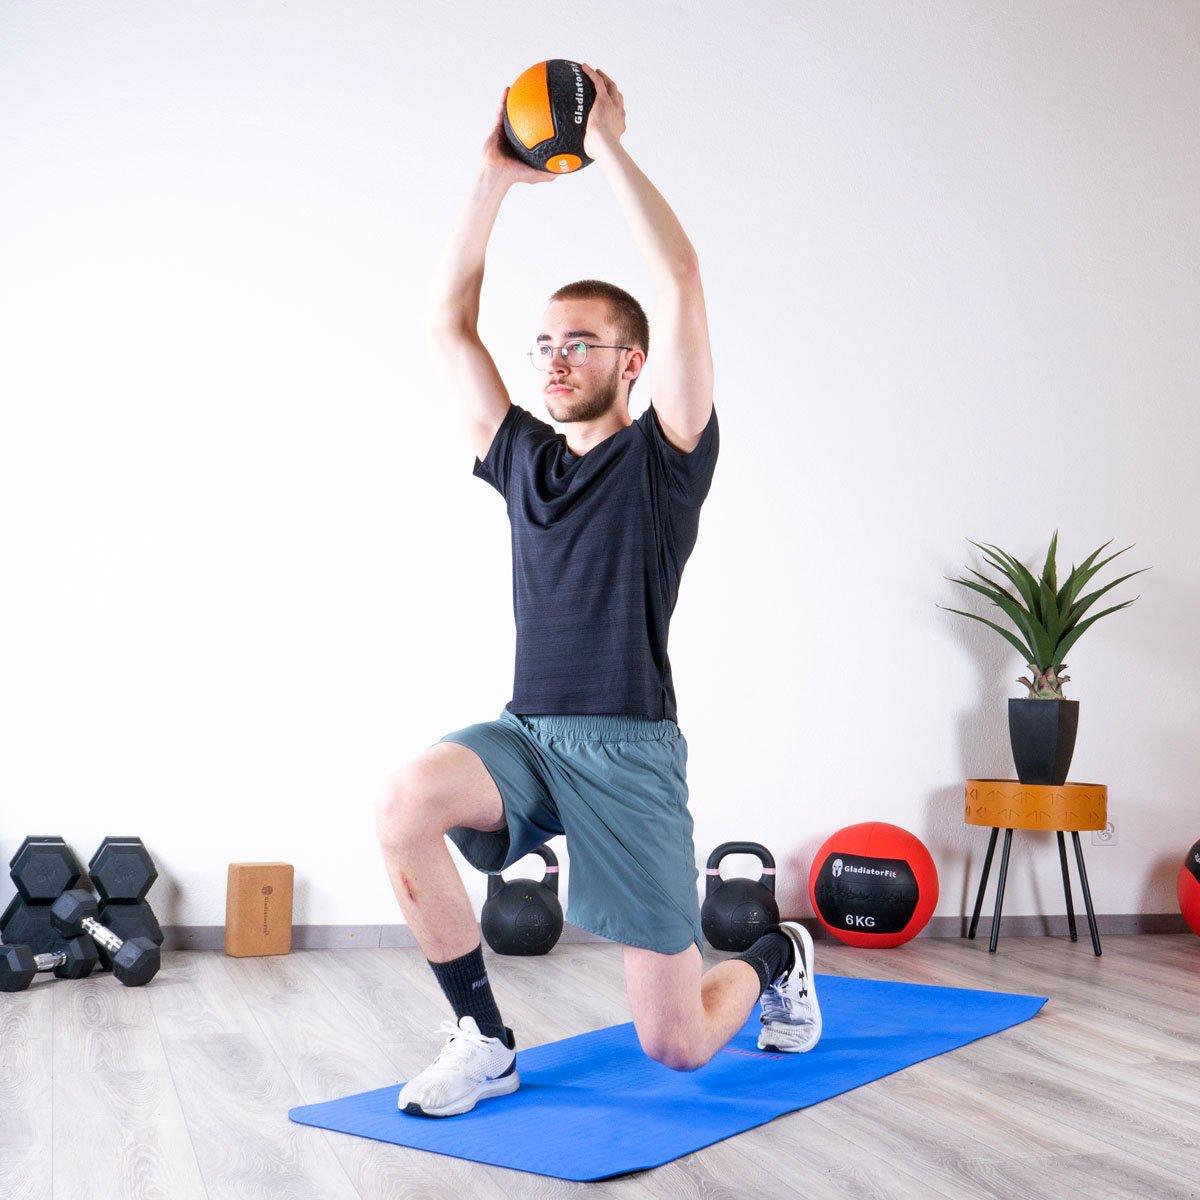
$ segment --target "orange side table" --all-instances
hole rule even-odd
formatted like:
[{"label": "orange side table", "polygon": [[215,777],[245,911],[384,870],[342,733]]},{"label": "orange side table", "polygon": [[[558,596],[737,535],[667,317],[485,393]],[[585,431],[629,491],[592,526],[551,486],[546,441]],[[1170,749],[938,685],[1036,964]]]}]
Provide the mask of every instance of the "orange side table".
[{"label": "orange side table", "polygon": [[1054,830],[1057,836],[1071,942],[1078,941],[1064,837],[1064,832],[1071,832],[1094,953],[1099,957],[1101,949],[1079,836],[1080,831],[1105,829],[1107,822],[1107,786],[1100,784],[1068,782],[1058,786],[1027,784],[1012,780],[970,779],[964,783],[964,820],[967,824],[991,827],[991,834],[967,937],[974,939],[998,835],[1002,827],[1005,834],[989,948],[993,954],[997,948],[1013,829]]}]

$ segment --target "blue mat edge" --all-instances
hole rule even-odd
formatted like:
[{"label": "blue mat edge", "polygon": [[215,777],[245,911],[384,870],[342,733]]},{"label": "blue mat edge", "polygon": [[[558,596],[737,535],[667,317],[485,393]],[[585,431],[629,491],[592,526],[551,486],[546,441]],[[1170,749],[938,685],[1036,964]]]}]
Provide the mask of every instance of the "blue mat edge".
[{"label": "blue mat edge", "polygon": [[[926,1062],[1025,1023],[1038,1015],[1051,997],[983,988],[963,988],[937,984],[911,983],[907,981],[863,979],[865,982],[902,983],[906,986],[1000,996],[1037,1002],[1028,1014],[997,1030],[981,1033],[919,1061]],[[908,1063],[887,1071],[860,1084],[856,1084],[824,1097],[820,1100],[775,1114],[737,1131],[743,1133],[770,1123],[782,1117],[866,1086],[919,1064]],[[307,1120],[300,1114],[306,1109],[323,1107],[332,1101],[324,1100],[297,1106],[288,1111],[288,1117],[294,1123],[349,1137],[356,1137],[387,1145],[403,1145],[385,1138],[377,1138],[365,1133],[347,1133],[312,1120]],[[671,1156],[608,1174],[566,1177],[559,1175],[545,1174],[544,1178],[567,1178],[573,1182],[597,1182],[624,1177],[660,1166],[677,1159],[678,1155]],[[539,1172],[527,1172],[517,1168],[477,1160],[460,1158],[460,1161],[474,1162],[479,1166],[512,1171],[516,1174],[543,1174]],[[729,1139],[732,1135],[726,1134],[714,1138],[709,1142],[694,1147],[690,1154]],[[350,1095],[364,1095],[400,1087],[401,1081],[396,1082]],[[588,1036],[597,1031],[589,1030],[548,1044],[559,1044]],[[443,1157],[458,1158],[461,1156],[446,1154],[437,1150],[420,1147],[423,1152],[438,1154]],[[603,1028],[619,1028],[625,1025],[633,1026],[633,1021]],[[858,979],[851,976],[830,976],[837,979]],[[814,977],[819,981],[823,976],[819,973]],[[349,1097],[334,1097],[333,1100],[344,1099]]]}]

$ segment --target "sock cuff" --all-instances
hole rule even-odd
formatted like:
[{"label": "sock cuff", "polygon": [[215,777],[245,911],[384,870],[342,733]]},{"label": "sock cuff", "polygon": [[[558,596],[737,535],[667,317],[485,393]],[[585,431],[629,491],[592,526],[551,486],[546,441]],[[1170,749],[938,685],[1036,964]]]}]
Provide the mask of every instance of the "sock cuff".
[{"label": "sock cuff", "polygon": [[468,1015],[472,1017],[484,1035],[504,1039],[507,1034],[490,986],[481,944],[455,960],[439,963],[427,960],[454,1012],[456,1020]]},{"label": "sock cuff", "polygon": [[763,934],[744,952],[738,957],[753,967],[758,973],[762,992],[764,991],[791,967],[793,959],[793,949],[791,939],[776,926]]}]

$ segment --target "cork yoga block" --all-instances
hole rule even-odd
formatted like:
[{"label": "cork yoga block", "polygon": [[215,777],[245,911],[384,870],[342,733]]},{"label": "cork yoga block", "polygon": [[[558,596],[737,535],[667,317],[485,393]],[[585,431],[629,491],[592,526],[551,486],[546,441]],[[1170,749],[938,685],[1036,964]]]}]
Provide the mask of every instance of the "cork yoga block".
[{"label": "cork yoga block", "polygon": [[289,953],[291,948],[294,869],[291,864],[280,862],[232,863],[228,868],[225,944],[225,954],[237,957],[265,956]]}]

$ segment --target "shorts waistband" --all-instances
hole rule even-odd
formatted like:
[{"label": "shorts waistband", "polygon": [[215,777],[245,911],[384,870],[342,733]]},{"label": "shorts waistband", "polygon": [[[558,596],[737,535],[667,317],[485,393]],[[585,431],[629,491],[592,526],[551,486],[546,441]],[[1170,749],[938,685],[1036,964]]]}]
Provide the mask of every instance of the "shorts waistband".
[{"label": "shorts waistband", "polygon": [[635,715],[611,714],[515,714],[506,709],[502,715],[516,720],[535,732],[581,740],[616,741],[668,740],[679,735],[679,727],[676,721],[669,719],[657,720]]}]

